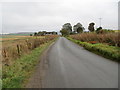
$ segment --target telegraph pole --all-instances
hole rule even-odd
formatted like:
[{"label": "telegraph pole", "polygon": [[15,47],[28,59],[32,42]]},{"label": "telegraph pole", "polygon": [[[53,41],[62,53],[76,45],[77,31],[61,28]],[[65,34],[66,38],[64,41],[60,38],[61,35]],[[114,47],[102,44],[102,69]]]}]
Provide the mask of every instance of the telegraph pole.
[{"label": "telegraph pole", "polygon": [[120,30],[120,0],[118,3],[118,30]]},{"label": "telegraph pole", "polygon": [[101,22],[102,18],[99,18],[100,22],[100,28],[101,26]]}]

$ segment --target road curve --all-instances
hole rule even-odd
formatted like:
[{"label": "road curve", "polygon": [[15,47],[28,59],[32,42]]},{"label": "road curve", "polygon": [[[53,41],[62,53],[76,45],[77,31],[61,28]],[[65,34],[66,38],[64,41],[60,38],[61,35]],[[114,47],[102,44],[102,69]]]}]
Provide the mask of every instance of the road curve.
[{"label": "road curve", "polygon": [[55,44],[51,47],[47,56],[48,60],[48,66],[43,82],[43,87],[46,88],[118,88],[118,63],[114,62],[97,55],[86,50],[78,45],[77,45],[63,37],[60,37]]}]

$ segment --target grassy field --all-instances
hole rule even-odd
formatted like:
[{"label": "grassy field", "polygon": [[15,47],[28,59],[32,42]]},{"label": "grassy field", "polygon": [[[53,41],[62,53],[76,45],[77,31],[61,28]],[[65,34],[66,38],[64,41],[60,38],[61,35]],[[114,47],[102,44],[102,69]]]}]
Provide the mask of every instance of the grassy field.
[{"label": "grassy field", "polygon": [[53,41],[51,41],[43,45],[42,46],[35,49],[29,54],[24,56],[19,59],[16,60],[14,64],[15,65],[12,65],[8,67],[7,66],[3,67],[3,88],[23,88],[25,83],[28,79],[33,71],[36,65],[39,61],[39,58],[41,54]]},{"label": "grassy field", "polygon": [[2,42],[2,46],[3,48],[6,47],[15,45],[21,42],[21,43],[26,40],[34,39],[38,38],[42,39],[40,38],[45,38],[45,36],[33,37],[35,36],[24,36],[10,35],[7,35],[3,36],[1,39],[0,37],[0,42]]},{"label": "grassy field", "polygon": [[[18,39],[14,38],[11,40],[10,40],[5,41],[7,40],[4,41],[3,39],[2,44],[2,55],[3,61],[2,59],[3,64],[8,64],[6,65],[10,64],[13,59],[17,59],[18,58],[24,54],[27,54],[32,50],[49,41],[54,39],[55,38],[57,37],[55,35],[51,35],[49,36],[42,36],[32,37],[34,36],[30,37],[26,36],[21,36],[23,37],[22,39],[19,35],[18,37],[17,35]],[[8,39],[10,38],[5,38]]]},{"label": "grassy field", "polygon": [[[45,49],[59,36],[51,35],[49,36],[37,37],[23,36],[12,36],[13,39],[8,39],[11,37],[3,37],[6,39],[2,41],[2,43],[3,47],[1,48],[2,54],[2,67],[3,65],[2,74],[3,88],[22,88],[29,77],[33,71],[36,64],[38,63],[39,59],[40,56]],[[15,38],[17,37],[17,39]]]},{"label": "grassy field", "polygon": [[[34,36],[30,36],[24,35],[26,36],[22,35],[3,35],[0,37],[0,41],[4,42],[5,41],[17,40],[22,39],[35,38]],[[43,38],[41,37],[39,36],[39,38]]]}]

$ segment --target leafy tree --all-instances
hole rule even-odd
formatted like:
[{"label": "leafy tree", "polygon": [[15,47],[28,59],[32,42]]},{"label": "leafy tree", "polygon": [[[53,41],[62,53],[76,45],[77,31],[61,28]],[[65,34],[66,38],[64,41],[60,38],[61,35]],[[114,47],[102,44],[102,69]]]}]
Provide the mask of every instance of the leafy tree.
[{"label": "leafy tree", "polygon": [[72,27],[70,23],[67,23],[63,25],[62,29],[63,31],[66,30],[70,33],[72,33]]},{"label": "leafy tree", "polygon": [[52,33],[53,35],[57,35],[57,32],[53,31]]},{"label": "leafy tree", "polygon": [[98,29],[97,27],[97,31],[101,30],[102,28],[103,27],[99,27]]},{"label": "leafy tree", "polygon": [[100,28],[97,28],[96,33],[98,33],[98,34],[102,32],[102,27],[98,27]]},{"label": "leafy tree", "polygon": [[39,31],[37,35],[38,36],[44,36],[46,33],[46,31]]},{"label": "leafy tree", "polygon": [[42,32],[40,30],[37,35],[40,36]]},{"label": "leafy tree", "polygon": [[73,26],[74,32],[81,33],[83,32],[84,28],[82,25],[83,24],[78,23],[77,24]]},{"label": "leafy tree", "polygon": [[69,35],[69,31],[65,29],[63,29],[59,32],[63,35],[61,36],[65,36]]},{"label": "leafy tree", "polygon": [[36,33],[35,31],[34,36],[37,36],[37,32]]},{"label": "leafy tree", "polygon": [[46,31],[42,31],[41,34],[41,36],[44,36],[46,33]]},{"label": "leafy tree", "polygon": [[94,28],[95,23],[90,23],[88,27],[88,28],[90,32],[94,32],[95,29]]},{"label": "leafy tree", "polygon": [[32,36],[32,34],[29,35]]}]

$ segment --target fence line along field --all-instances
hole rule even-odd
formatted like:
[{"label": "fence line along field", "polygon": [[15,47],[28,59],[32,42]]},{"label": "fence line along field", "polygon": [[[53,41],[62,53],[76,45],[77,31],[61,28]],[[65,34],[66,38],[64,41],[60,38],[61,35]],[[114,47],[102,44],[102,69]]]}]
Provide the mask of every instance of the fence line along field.
[{"label": "fence line along field", "polygon": [[58,36],[55,35],[48,35],[44,36],[12,36],[8,37],[10,36],[4,37],[2,39],[2,61],[3,65],[9,65],[13,63],[14,61],[15,60],[24,54],[30,53],[30,51],[31,51],[35,48],[36,48],[45,43],[49,41],[54,39],[54,38]]}]

